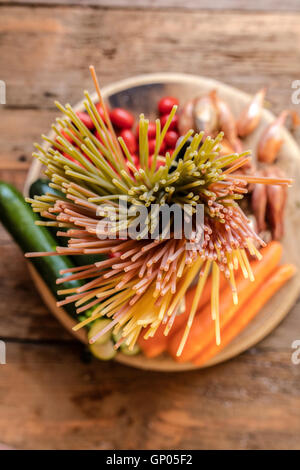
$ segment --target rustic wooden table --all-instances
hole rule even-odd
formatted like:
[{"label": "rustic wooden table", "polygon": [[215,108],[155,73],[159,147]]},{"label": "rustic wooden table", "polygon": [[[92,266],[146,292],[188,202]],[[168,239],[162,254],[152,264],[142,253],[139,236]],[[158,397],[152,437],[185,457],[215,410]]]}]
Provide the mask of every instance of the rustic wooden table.
[{"label": "rustic wooden table", "polygon": [[[27,449],[143,449],[160,448],[227,449],[300,449],[300,406],[299,391],[300,367],[291,363],[291,344],[294,339],[300,339],[299,302],[279,327],[265,340],[249,351],[229,362],[209,370],[178,374],[154,373],[136,370],[112,363],[85,362],[81,347],[61,327],[43,305],[29,278],[22,254],[5,231],[0,228],[0,335],[7,345],[7,365],[0,365],[0,440],[7,445]],[[41,133],[47,131],[56,114],[53,103],[55,99],[74,103],[81,99],[82,88],[92,88],[87,66],[92,62],[96,65],[103,84],[139,73],[164,71],[185,72],[204,75],[218,79],[251,93],[267,84],[269,88],[268,98],[275,113],[291,105],[291,81],[299,79],[300,45],[300,5],[298,0],[280,1],[212,0],[53,0],[16,0],[10,5],[6,0],[0,0],[0,78],[7,84],[7,105],[0,108],[0,178],[15,184],[21,189],[31,161],[32,142],[38,140]]]}]

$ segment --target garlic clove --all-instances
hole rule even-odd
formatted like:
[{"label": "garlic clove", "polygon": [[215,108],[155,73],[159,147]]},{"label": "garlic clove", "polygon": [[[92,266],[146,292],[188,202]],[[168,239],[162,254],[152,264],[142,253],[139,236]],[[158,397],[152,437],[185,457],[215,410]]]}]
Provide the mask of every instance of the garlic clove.
[{"label": "garlic clove", "polygon": [[179,134],[181,135],[185,135],[189,130],[194,128],[195,124],[194,119],[194,99],[186,102],[181,111],[179,114],[178,121],[178,126]]},{"label": "garlic clove", "polygon": [[263,108],[264,101],[267,89],[263,88],[256,93],[248,105],[241,113],[237,121],[237,132],[240,137],[245,137],[254,131],[257,127],[260,121]]},{"label": "garlic clove", "polygon": [[216,91],[214,90],[207,95],[201,96],[195,99],[194,106],[194,113],[195,125],[197,132],[204,131],[205,135],[213,135],[217,132],[218,128],[218,111],[216,106],[215,99]]},{"label": "garlic clove", "polygon": [[257,228],[258,232],[265,231],[266,229],[266,217],[267,199],[267,195],[266,186],[262,184],[255,184],[252,192],[251,201],[251,207],[257,223]]},{"label": "garlic clove", "polygon": [[264,131],[259,141],[257,149],[257,156],[259,161],[270,164],[274,162],[281,147],[283,142],[282,135],[282,129],[287,117],[291,113],[287,110],[284,110],[276,119],[276,120],[267,127]]}]

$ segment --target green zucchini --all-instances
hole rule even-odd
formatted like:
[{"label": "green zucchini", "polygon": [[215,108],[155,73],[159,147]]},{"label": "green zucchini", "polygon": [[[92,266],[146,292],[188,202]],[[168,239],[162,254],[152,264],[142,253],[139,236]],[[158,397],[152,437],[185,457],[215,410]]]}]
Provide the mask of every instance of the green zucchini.
[{"label": "green zucchini", "polygon": [[140,349],[139,345],[136,343],[133,348],[134,349],[130,349],[126,344],[122,344],[120,347],[121,352],[125,355],[132,356],[130,355],[135,355],[139,354],[141,350]]},{"label": "green zucchini", "polygon": [[116,343],[121,339],[122,335],[122,329],[119,329],[117,333],[116,334],[113,330],[112,337],[115,343]]},{"label": "green zucchini", "polygon": [[[39,178],[30,185],[29,192],[29,196],[32,200],[37,196],[47,195],[47,193],[64,198],[63,193],[49,186],[50,180],[46,178]],[[57,237],[56,232],[57,234],[58,227],[46,227],[55,240],[58,246],[68,246],[68,239],[65,237]],[[40,216],[41,220],[47,220],[45,217]],[[60,227],[60,231],[65,231],[66,229]],[[73,263],[77,266],[75,262]]]},{"label": "green zucchini", "polygon": [[[96,340],[94,344],[89,344],[89,348],[92,354],[97,358],[101,360],[110,360],[114,358],[117,353],[114,347],[114,342],[112,339],[112,333],[111,329],[110,329]],[[102,318],[95,321],[92,325],[88,333],[88,339],[90,340],[98,333],[112,322],[112,320],[107,318]]]},{"label": "green zucchini", "polygon": [[[88,338],[89,340],[102,330],[112,322],[112,320],[107,318],[102,318],[93,322],[93,323],[88,333]],[[111,329],[97,339],[96,342],[99,345],[105,343],[111,339],[112,334]]]},{"label": "green zucchini", "polygon": [[[24,253],[29,252],[41,252],[54,251],[57,243],[46,227],[35,225],[35,221],[39,220],[37,215],[33,212],[30,205],[26,203],[20,192],[10,184],[0,181],[0,220],[17,243]],[[56,278],[61,277],[60,270],[70,268],[74,266],[71,260],[66,256],[47,256],[32,258],[30,260],[44,280],[54,295],[57,296],[57,289]],[[59,286],[61,288],[71,288],[78,287],[83,284],[79,281],[68,281]],[[75,309],[71,303],[64,308],[74,315]]]},{"label": "green zucchini", "polygon": [[[29,192],[30,197],[39,196],[49,193],[59,196],[64,198],[65,196],[59,191],[49,186],[50,180],[44,178],[40,178],[34,181],[30,187]],[[105,255],[94,255],[85,254],[81,255],[74,255],[70,257],[76,266],[82,266],[92,264],[103,259],[105,259]],[[67,238],[63,237],[56,237],[57,228],[50,228],[51,233],[57,240],[57,244],[61,246],[67,246]],[[61,232],[63,229],[60,229]]]},{"label": "green zucchini", "polygon": [[111,339],[102,344],[98,344],[97,342],[89,346],[91,353],[97,358],[103,361],[112,359],[116,356],[117,352],[114,347],[114,343]]},{"label": "green zucchini", "polygon": [[[130,349],[124,342],[120,346],[120,351],[125,355],[136,355],[140,353],[140,348],[138,344],[136,343],[133,348],[134,349]],[[121,339],[122,333],[122,329],[120,329],[117,334],[113,332],[112,337],[115,343],[116,343]]]},{"label": "green zucchini", "polygon": [[34,198],[34,196],[41,196],[47,193],[49,193],[58,196],[64,197],[63,193],[49,186],[50,180],[46,178],[39,178],[31,184],[29,191],[29,194],[30,198]]},{"label": "green zucchini", "polygon": [[[96,357],[101,360],[109,360],[114,358],[117,353],[116,349],[114,347],[116,343],[121,339],[122,329],[117,334],[111,332],[113,331],[109,330],[98,338],[93,344],[89,344],[89,348],[92,354]],[[102,318],[95,321],[92,325],[88,333],[88,339],[91,340],[95,335],[112,322],[112,320],[107,318]],[[121,352],[126,355],[135,355],[139,353],[140,349],[138,345],[134,346],[133,350],[130,350],[127,345],[123,344],[119,347]]]}]

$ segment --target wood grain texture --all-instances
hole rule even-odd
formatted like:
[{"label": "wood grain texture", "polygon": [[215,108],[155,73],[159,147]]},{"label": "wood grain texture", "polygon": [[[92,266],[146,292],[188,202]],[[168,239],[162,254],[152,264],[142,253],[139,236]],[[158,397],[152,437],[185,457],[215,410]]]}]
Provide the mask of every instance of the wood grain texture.
[{"label": "wood grain texture", "polygon": [[[188,74],[157,73],[138,76],[120,81],[102,88],[102,95],[104,99],[118,107],[122,107],[126,96],[127,109],[135,115],[142,111],[153,113],[153,103],[157,103],[162,95],[175,96],[179,99],[179,103],[183,103],[195,96],[208,93],[213,89],[217,89],[219,95],[230,107],[234,115],[238,116],[251,99],[251,96],[218,81]],[[292,307],[300,294],[300,276],[296,275],[280,292],[275,295],[248,326],[222,351],[209,361],[208,366],[217,364],[236,356],[255,345],[276,328]],[[285,262],[292,262],[300,270],[300,259],[294,249],[298,246],[299,216],[299,197],[297,188],[300,183],[300,150],[287,131],[283,138],[285,143],[280,150],[277,161],[280,166],[289,175],[293,175],[294,183],[290,189],[286,214],[287,220],[285,232],[285,236],[282,241]],[[139,368],[166,372],[190,370],[196,367],[191,364],[177,364],[168,356],[151,359],[147,359],[142,355],[130,356],[119,354],[116,359],[123,364]],[[75,334],[72,330],[74,324],[64,310],[57,308],[55,301],[38,275],[34,272],[33,279],[37,287],[53,314],[57,317],[70,333]],[[274,120],[274,115],[264,109],[258,128],[245,142],[245,148],[252,148],[252,156],[255,163],[257,145],[259,137],[265,128]],[[25,194],[28,194],[28,190],[33,182],[40,177],[42,166],[36,159],[30,169],[26,182]],[[74,111],[84,111],[84,106],[82,102],[74,105]],[[91,99],[97,102],[98,98],[96,93],[91,95]],[[82,329],[75,333],[82,334]]]},{"label": "wood grain texture", "polygon": [[[0,108],[0,168],[7,168],[9,162],[18,162],[19,167],[30,161],[32,142],[38,140],[41,132],[47,132],[55,113],[54,100],[76,103],[81,98],[82,88],[92,89],[92,85],[87,67],[92,61],[96,66],[103,85],[119,79],[141,73],[168,71],[193,73],[215,78],[251,93],[266,84],[269,88],[268,98],[272,110],[276,113],[286,107],[291,107],[291,82],[299,77],[300,50],[297,46],[300,42],[299,16],[294,14],[260,14],[222,13],[163,11],[129,11],[71,8],[35,8],[33,17],[31,8],[0,6],[1,53],[0,58],[0,73],[7,86],[7,105]],[[153,24],[161,24],[163,28],[154,28]]]},{"label": "wood grain texture", "polygon": [[[204,9],[213,10],[227,10],[266,11],[300,11],[299,1],[297,0],[267,0],[262,1],[258,0],[217,0],[212,2],[211,0],[15,0],[11,3],[26,5],[45,5],[54,6],[59,5],[74,6],[91,6],[99,8],[107,7],[105,8],[144,9],[175,9],[200,10]],[[0,3],[7,3],[7,0],[0,0]]]},{"label": "wood grain texture", "polygon": [[1,262],[0,275],[1,279],[0,286],[0,337],[5,340],[10,339],[38,341],[54,341],[71,340],[71,336],[59,325],[44,305],[37,291],[32,284],[23,255],[10,238],[1,225],[0,240],[0,256]]},{"label": "wood grain texture", "polygon": [[[15,108],[32,108],[54,109],[53,99],[76,102],[81,98],[81,90],[85,87],[91,89],[92,85],[87,66],[93,61],[103,84],[140,73],[169,71],[199,74],[218,79],[252,93],[264,84],[269,86],[269,97],[277,110],[291,101],[291,81],[297,78],[300,53],[298,46],[300,38],[298,14],[257,14],[193,12],[145,11],[96,10],[92,8],[34,8],[34,17],[30,8],[20,6],[13,8],[2,6],[0,19],[1,37],[1,54],[0,61],[1,79],[7,82],[7,106]],[[159,23],[160,29],[153,26]]]},{"label": "wood grain texture", "polygon": [[50,127],[57,114],[54,109],[53,111],[39,109],[32,110],[32,109],[8,109],[0,110],[0,134],[1,138],[0,153],[0,171],[6,169],[12,168],[13,169],[28,170],[32,160],[33,142],[40,141],[40,134]]},{"label": "wood grain texture", "polygon": [[[0,397],[0,435],[2,440],[18,448],[51,449],[224,449],[258,449],[267,448],[298,449],[300,427],[299,384],[300,368],[290,363],[290,351],[269,349],[251,351],[235,360],[210,370],[176,374],[164,374],[139,371],[112,363],[93,362],[89,364],[80,362],[80,346],[17,344],[8,342],[7,365],[1,368]],[[13,382],[14,388],[8,388]]]},{"label": "wood grain texture", "polygon": [[[30,281],[23,257],[1,226],[0,231],[0,337],[7,339],[8,364],[0,367],[0,441],[18,448],[106,448],[157,448],[300,449],[299,381],[300,367],[291,364],[291,342],[300,337],[299,324],[300,306],[299,302],[280,326],[267,339],[240,357],[210,370],[168,375],[135,370],[115,364],[83,363],[81,346],[73,341],[42,304]],[[188,72],[217,78],[251,93],[265,85],[269,86],[268,99],[275,113],[290,106],[291,81],[299,78],[300,40],[299,13],[214,12],[174,10],[135,10],[131,1],[129,10],[73,7],[63,6],[29,6],[37,3],[9,6],[7,1],[0,0],[0,78],[7,83],[7,107],[0,106],[0,179],[14,182],[21,190],[27,169],[15,164],[29,163],[32,142],[49,129],[49,125],[55,114],[53,100],[78,102],[83,88],[92,88],[87,68],[92,61],[97,67],[103,84],[138,73],[168,71]],[[238,8],[298,9],[299,1],[281,2],[277,1],[249,2],[245,0]],[[190,0],[184,3],[196,9],[202,3]],[[213,4],[214,8],[225,4],[225,0]],[[145,0],[142,6],[148,7],[149,3]],[[25,154],[25,162],[18,159]],[[166,0],[159,5],[168,6]]]}]

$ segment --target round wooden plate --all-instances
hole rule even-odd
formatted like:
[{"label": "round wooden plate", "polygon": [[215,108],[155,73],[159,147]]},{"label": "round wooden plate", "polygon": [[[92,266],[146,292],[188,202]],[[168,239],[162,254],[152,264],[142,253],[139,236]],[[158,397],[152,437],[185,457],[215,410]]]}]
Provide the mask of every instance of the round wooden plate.
[{"label": "round wooden plate", "polygon": [[[108,103],[110,107],[123,107],[130,110],[136,117],[142,112],[151,119],[156,118],[156,105],[161,96],[170,95],[176,96],[182,103],[191,98],[208,92],[213,89],[217,89],[219,94],[230,106],[236,117],[242,109],[249,101],[251,97],[245,93],[222,83],[208,78],[182,74],[162,73],[137,76],[107,86],[102,89],[103,97]],[[206,364],[205,367],[214,365],[229,359],[239,354],[253,346],[271,332],[287,314],[296,300],[300,292],[300,274],[297,274],[271,299],[251,323],[223,350]],[[282,242],[284,250],[283,261],[295,263],[300,269],[300,251],[298,247],[298,236],[300,225],[297,207],[299,203],[300,165],[300,159],[299,148],[289,132],[284,130],[284,143],[279,154],[278,163],[295,182],[289,190],[288,204],[286,212],[285,229],[286,234]],[[166,354],[154,359],[148,359],[141,354],[136,356],[126,356],[120,353],[116,357],[117,361],[130,366],[151,370],[170,371],[180,371],[200,368],[189,363],[178,364]],[[28,263],[30,272],[38,290],[51,311],[73,335],[72,327],[76,322],[62,309],[57,307],[53,296],[35,269]],[[260,125],[256,130],[245,142],[244,146],[251,149],[255,160],[255,151],[259,137],[264,128],[274,119],[274,114],[264,109]],[[33,181],[42,175],[42,165],[36,159],[32,164],[25,183],[24,194],[28,195],[29,188]],[[87,338],[84,330],[74,334],[81,341],[87,344]],[[84,109],[81,101],[74,107],[77,111]],[[95,93],[92,97],[97,102],[97,97]]]}]

